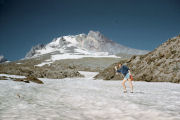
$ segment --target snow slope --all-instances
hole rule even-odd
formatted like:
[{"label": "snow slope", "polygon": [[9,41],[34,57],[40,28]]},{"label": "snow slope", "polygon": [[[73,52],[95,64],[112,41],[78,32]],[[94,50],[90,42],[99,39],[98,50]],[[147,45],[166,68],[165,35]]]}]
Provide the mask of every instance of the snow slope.
[{"label": "snow slope", "polygon": [[133,120],[180,120],[180,88],[179,84],[168,83],[164,83],[134,82],[134,93],[123,93],[122,91],[121,81],[113,81],[93,80],[93,76],[97,74],[92,72],[80,72],[85,75],[85,78],[68,78],[60,80],[54,79],[41,79],[45,83],[42,85],[31,83],[27,84],[27,83],[16,82],[9,80],[4,81],[0,80],[0,120],[24,120],[26,119],[31,120],[36,120],[45,119],[50,120],[54,119],[71,120]]}]

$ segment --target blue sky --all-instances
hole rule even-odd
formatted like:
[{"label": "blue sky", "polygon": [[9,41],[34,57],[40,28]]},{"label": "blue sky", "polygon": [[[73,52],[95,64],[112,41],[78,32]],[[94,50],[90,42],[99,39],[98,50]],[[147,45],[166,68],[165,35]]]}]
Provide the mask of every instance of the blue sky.
[{"label": "blue sky", "polygon": [[65,35],[73,35],[83,33],[87,34],[89,30],[99,31],[105,36],[110,39],[116,42],[129,47],[140,49],[152,50],[157,47],[168,39],[177,35],[180,34],[180,0],[0,0],[0,54],[3,54],[7,59],[12,60],[17,60],[23,58],[27,52],[31,49],[31,47],[37,44],[43,43],[44,44],[49,43],[53,38]]}]

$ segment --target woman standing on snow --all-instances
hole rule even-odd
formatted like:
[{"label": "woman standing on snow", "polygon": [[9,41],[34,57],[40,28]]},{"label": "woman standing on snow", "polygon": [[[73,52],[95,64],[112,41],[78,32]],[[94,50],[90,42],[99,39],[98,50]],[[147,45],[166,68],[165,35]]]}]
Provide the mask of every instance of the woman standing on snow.
[{"label": "woman standing on snow", "polygon": [[126,86],[125,87],[125,83],[128,79],[130,85],[131,91],[132,94],[133,92],[133,88],[132,81],[130,76],[131,76],[130,70],[126,65],[118,64],[118,68],[119,68],[118,70],[116,65],[115,68],[116,72],[121,73],[123,74],[124,78],[122,84],[124,89],[124,93],[127,93]]}]

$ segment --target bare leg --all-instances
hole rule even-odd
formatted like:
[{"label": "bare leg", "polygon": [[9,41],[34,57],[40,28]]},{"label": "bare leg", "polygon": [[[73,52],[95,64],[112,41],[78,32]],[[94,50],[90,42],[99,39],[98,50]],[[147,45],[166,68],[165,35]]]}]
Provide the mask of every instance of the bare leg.
[{"label": "bare leg", "polygon": [[131,90],[131,93],[133,93],[133,89],[132,80],[130,79],[128,79]]},{"label": "bare leg", "polygon": [[126,78],[124,78],[122,83],[124,90],[124,92],[127,92],[125,84],[126,80]]}]

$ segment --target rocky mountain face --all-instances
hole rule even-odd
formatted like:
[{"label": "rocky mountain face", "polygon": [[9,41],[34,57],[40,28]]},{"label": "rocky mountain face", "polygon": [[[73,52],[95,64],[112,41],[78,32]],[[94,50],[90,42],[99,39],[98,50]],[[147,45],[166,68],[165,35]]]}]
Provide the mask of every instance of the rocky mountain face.
[{"label": "rocky mountain face", "polygon": [[180,35],[177,35],[179,36],[170,39],[161,45],[153,51],[145,55],[135,56],[132,57],[128,60],[121,61],[117,63],[113,64],[100,73],[96,76],[94,77],[97,79],[101,78],[106,80],[117,79],[122,79],[122,76],[120,75],[116,75],[114,70],[114,66],[120,63],[126,64],[131,70],[135,81],[139,81],[156,82],[167,82],[180,83]]},{"label": "rocky mountain face", "polygon": [[44,57],[46,58],[42,57],[29,59],[16,61],[17,62],[12,62],[1,64],[0,65],[0,74],[20,75],[25,76],[28,78],[30,75],[30,77],[45,78],[49,78],[60,79],[68,77],[83,77],[78,71],[75,66],[74,66],[71,64],[58,64],[47,65],[40,67],[34,66],[37,64],[42,63],[40,62],[44,60],[42,59],[46,59],[47,56]]},{"label": "rocky mountain face", "polygon": [[0,55],[0,63],[6,62],[8,60],[6,59],[5,58],[3,55]]},{"label": "rocky mountain face", "polygon": [[46,45],[38,45],[34,47],[26,54],[25,58],[30,58],[43,55],[46,54],[62,54],[67,53],[79,55],[93,55],[98,53],[102,55],[110,55],[114,54],[114,55],[118,53],[133,54],[139,55],[147,53],[148,51],[143,50],[139,50],[131,48],[129,48],[114,42],[110,40],[103,36],[100,32],[90,31],[89,31],[88,35],[83,34],[75,35],[64,36],[57,38],[56,37],[53,41]]},{"label": "rocky mountain face", "polygon": [[38,44],[38,45],[32,47],[30,51],[27,53],[25,57],[27,58],[30,57],[34,56],[36,54],[36,50],[38,50],[43,49],[45,45],[42,44]]}]

